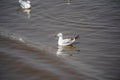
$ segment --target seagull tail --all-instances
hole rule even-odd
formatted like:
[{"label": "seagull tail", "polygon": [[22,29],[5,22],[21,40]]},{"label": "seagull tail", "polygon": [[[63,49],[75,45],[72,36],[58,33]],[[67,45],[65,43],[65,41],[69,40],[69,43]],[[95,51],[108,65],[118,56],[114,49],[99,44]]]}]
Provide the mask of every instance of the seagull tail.
[{"label": "seagull tail", "polygon": [[75,39],[78,39],[79,37],[79,35],[75,36]]}]

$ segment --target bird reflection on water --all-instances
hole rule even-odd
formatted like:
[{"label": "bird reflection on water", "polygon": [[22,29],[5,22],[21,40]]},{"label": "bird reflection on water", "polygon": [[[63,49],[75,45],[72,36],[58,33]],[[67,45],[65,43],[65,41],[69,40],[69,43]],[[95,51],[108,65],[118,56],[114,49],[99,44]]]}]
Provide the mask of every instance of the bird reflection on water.
[{"label": "bird reflection on water", "polygon": [[28,18],[32,17],[31,16],[31,9],[23,9],[21,8],[17,10],[20,12],[26,13]]},{"label": "bird reflection on water", "polygon": [[70,45],[68,46],[58,46],[58,50],[56,51],[56,55],[59,56],[68,56],[69,57],[75,55],[77,52],[77,55],[80,51],[81,50],[77,50],[76,47],[72,46],[74,45]]},{"label": "bird reflection on water", "polygon": [[70,0],[67,0],[67,3],[65,4],[70,4]]}]

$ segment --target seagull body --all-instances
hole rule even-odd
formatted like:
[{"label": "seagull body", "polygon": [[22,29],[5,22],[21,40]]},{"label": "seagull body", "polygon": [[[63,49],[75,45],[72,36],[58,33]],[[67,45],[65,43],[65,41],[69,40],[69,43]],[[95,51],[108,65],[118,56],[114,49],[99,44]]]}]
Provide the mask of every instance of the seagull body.
[{"label": "seagull body", "polygon": [[20,5],[23,9],[27,9],[31,8],[31,4],[29,3],[32,3],[28,0],[27,1],[19,0]]},{"label": "seagull body", "polygon": [[77,37],[67,39],[63,39],[63,37],[62,33],[58,33],[57,36],[59,37],[58,41],[58,45],[65,46],[71,45],[74,41],[75,43],[75,41]]}]

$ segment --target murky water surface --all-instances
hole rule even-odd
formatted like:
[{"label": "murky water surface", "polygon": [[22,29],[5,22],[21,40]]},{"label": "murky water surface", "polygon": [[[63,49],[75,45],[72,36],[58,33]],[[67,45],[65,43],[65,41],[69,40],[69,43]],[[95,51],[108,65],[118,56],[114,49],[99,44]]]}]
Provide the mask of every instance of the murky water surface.
[{"label": "murky water surface", "polygon": [[[31,0],[32,9],[24,10],[21,9],[17,0],[0,0],[0,58],[0,80],[119,80],[120,68],[120,0]],[[57,39],[55,35],[60,32],[64,33],[63,34],[64,38],[72,37],[73,36],[78,35],[81,37],[71,46],[62,47],[57,45]]]}]

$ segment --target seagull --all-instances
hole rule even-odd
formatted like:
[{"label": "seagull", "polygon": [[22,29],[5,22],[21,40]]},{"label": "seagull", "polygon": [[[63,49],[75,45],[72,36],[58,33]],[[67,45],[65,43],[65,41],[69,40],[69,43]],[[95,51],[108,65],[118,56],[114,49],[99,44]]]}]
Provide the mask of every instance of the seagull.
[{"label": "seagull", "polygon": [[31,8],[31,4],[29,3],[32,3],[28,0],[27,1],[19,0],[20,5],[22,8],[23,9],[27,9]]},{"label": "seagull", "polygon": [[63,38],[63,34],[62,33],[58,33],[57,36],[59,37],[58,41],[58,45],[63,46],[67,46],[73,44],[75,42],[76,38],[80,37],[78,36],[72,38],[64,39]]}]

